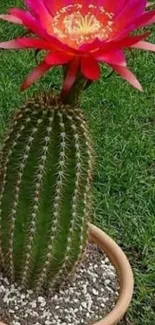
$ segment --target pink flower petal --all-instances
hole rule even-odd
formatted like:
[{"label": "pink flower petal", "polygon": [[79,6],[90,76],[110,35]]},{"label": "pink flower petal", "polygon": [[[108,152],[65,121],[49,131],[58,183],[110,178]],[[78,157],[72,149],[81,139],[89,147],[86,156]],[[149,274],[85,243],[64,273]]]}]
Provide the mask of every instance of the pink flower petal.
[{"label": "pink flower petal", "polygon": [[46,63],[45,62],[44,60],[43,62],[42,62],[36,67],[32,70],[25,80],[21,87],[21,91],[23,91],[30,87],[32,83],[33,84],[35,82],[47,72],[51,67],[51,66]]},{"label": "pink flower petal", "polygon": [[5,49],[19,49],[24,48],[18,44],[17,40],[9,40],[11,41],[1,42],[0,44],[0,48]]},{"label": "pink flower petal", "polygon": [[108,52],[104,52],[104,51],[100,53],[97,55],[94,54],[94,56],[97,61],[104,62],[110,64],[114,64],[124,66],[126,66],[126,62],[124,53],[120,50],[116,49],[117,50],[113,50]]},{"label": "pink flower petal", "polygon": [[153,24],[154,22],[155,24],[155,16],[153,16],[147,23],[145,26],[148,26]]},{"label": "pink flower petal", "polygon": [[46,6],[53,16],[55,13],[55,12],[60,10],[60,9],[69,5],[76,4],[82,4],[82,9],[86,12],[88,11],[88,7],[90,3],[90,0],[51,0],[53,1],[49,0],[44,0],[44,2],[46,5]]},{"label": "pink flower petal", "polygon": [[0,48],[7,49],[25,49],[23,48],[30,49],[32,48],[37,49],[51,50],[53,49],[49,43],[43,40],[36,39],[32,38],[28,38],[22,37],[24,38],[20,38],[13,40],[8,41],[6,42],[1,42],[0,44]]},{"label": "pink flower petal", "polygon": [[135,23],[136,28],[143,27],[149,25],[150,25],[155,22],[155,10],[150,11],[146,12],[145,13],[135,20],[134,25]]},{"label": "pink flower petal", "polygon": [[51,43],[41,39],[30,38],[22,37],[24,38],[20,38],[16,40],[16,41],[21,48],[29,48],[29,49],[31,48],[45,50],[53,50],[53,48],[51,44]]},{"label": "pink flower petal", "polygon": [[50,35],[46,32],[45,28],[43,28],[41,24],[36,18],[32,16],[30,12],[21,9],[15,8],[10,8],[9,11],[11,15],[12,16],[18,19],[26,28],[32,32],[50,43],[51,47],[51,48],[61,50],[59,49],[71,51],[75,53],[79,53],[78,52],[76,49],[72,49],[68,46],[64,44],[56,38]]},{"label": "pink flower petal", "polygon": [[62,96],[66,96],[64,95],[70,90],[74,83],[75,82],[79,67],[79,58],[77,57],[75,57],[69,64],[67,71],[67,74],[63,85]]},{"label": "pink flower petal", "polygon": [[143,91],[141,84],[139,82],[132,72],[126,67],[123,67],[115,65],[111,65],[112,68],[124,79],[132,85],[132,86],[141,91]]},{"label": "pink flower petal", "polygon": [[81,70],[82,74],[88,79],[91,80],[95,80],[99,79],[100,75],[100,69],[99,65],[97,61],[94,57],[89,55],[90,56],[83,56],[81,59]]},{"label": "pink flower petal", "polygon": [[136,17],[138,17],[143,14],[144,11],[146,6],[146,0],[128,0],[126,4],[123,9],[116,18],[114,22],[114,25],[116,29],[120,30],[126,27],[129,23],[133,22]]},{"label": "pink flower petal", "polygon": [[132,46],[134,48],[146,50],[155,52],[155,44],[149,43],[150,42],[141,41]]},{"label": "pink flower petal", "polygon": [[45,61],[47,64],[54,65],[59,65],[66,64],[73,59],[73,55],[63,52],[52,52],[54,53],[49,53],[46,57]]},{"label": "pink flower petal", "polygon": [[14,8],[16,9],[10,9],[10,13],[20,18],[25,26],[35,34],[46,40],[52,44],[50,45],[54,48],[66,50],[70,51],[70,50],[75,53],[79,52],[75,49],[70,48],[68,45],[64,44],[55,37],[51,35],[48,34],[46,30],[39,21],[30,14],[30,12],[27,12],[23,10],[18,9]]},{"label": "pink flower petal", "polygon": [[98,51],[98,53],[103,52],[109,51],[120,48],[125,48],[130,47],[138,42],[143,39],[144,39],[150,35],[150,32],[146,32],[146,33],[140,35],[132,36],[128,36],[121,39],[118,38],[118,39],[113,40],[110,42],[103,44],[103,45]]},{"label": "pink flower petal", "polygon": [[25,27],[27,27],[28,30],[32,31],[32,32],[40,37],[49,41],[53,47],[53,49],[57,47],[58,48],[64,48],[62,43],[57,39],[47,34],[46,30],[42,27],[41,23],[35,18],[32,16],[30,12],[20,9],[19,9],[14,8],[9,10],[11,14],[20,19]]},{"label": "pink flower petal", "polygon": [[67,5],[63,2],[65,1],[58,0],[60,1],[56,0],[51,0],[53,1],[49,0],[44,0],[44,1],[46,4],[46,6],[51,14],[54,15],[56,11],[60,10],[60,9],[65,6]]},{"label": "pink flower petal", "polygon": [[91,0],[66,0],[62,1],[66,4],[64,6],[72,5],[74,4],[78,4],[82,5],[82,6],[81,10],[83,14],[87,14],[88,12],[88,6],[93,3],[92,2]]},{"label": "pink flower petal", "polygon": [[84,44],[79,47],[79,50],[83,52],[88,52],[98,48],[101,47],[103,42],[101,41],[97,38],[93,41],[94,42]]},{"label": "pink flower petal", "polygon": [[98,0],[97,3],[100,6],[104,6],[105,10],[111,13],[118,14],[123,8],[126,2],[125,0],[116,0],[118,1],[112,0]]},{"label": "pink flower petal", "polygon": [[150,35],[150,32],[146,32],[146,33],[139,35],[133,36],[129,36],[117,42],[117,46],[123,48],[125,48],[130,47],[137,43],[143,39],[144,39]]},{"label": "pink flower petal", "polygon": [[121,39],[117,38],[111,41],[107,42],[103,42],[99,49],[99,50],[93,52],[93,55],[97,57],[97,55],[99,55],[103,53],[111,51],[116,50],[119,48],[127,48],[133,45],[143,39],[150,35],[150,32],[146,32],[146,33],[140,35],[132,36],[128,36]]},{"label": "pink flower petal", "polygon": [[52,17],[49,12],[45,6],[43,2],[43,0],[26,0],[26,3],[27,5],[33,13],[40,21],[45,28],[47,28],[52,22]]},{"label": "pink flower petal", "polygon": [[41,26],[36,19],[32,16],[30,12],[20,9],[14,8],[10,8],[12,9],[9,9],[10,14],[11,14],[21,20],[24,26],[28,28],[29,30],[38,35],[42,37],[44,37],[46,33],[45,32]]},{"label": "pink flower petal", "polygon": [[22,24],[22,21],[18,18],[12,15],[7,14],[5,15],[0,15],[0,19],[13,23],[18,24]]},{"label": "pink flower petal", "polygon": [[34,1],[32,0],[24,0],[24,3],[27,8],[34,14],[33,10],[34,6],[34,4],[35,0]]}]

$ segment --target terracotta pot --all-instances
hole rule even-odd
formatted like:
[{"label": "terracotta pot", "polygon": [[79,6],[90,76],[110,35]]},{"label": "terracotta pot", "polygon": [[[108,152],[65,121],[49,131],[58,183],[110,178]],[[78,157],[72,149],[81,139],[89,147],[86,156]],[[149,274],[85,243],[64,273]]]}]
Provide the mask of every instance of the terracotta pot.
[{"label": "terracotta pot", "polygon": [[97,244],[102,249],[103,249],[106,254],[116,269],[117,270],[120,282],[120,294],[117,302],[113,310],[102,320],[92,325],[117,325],[121,319],[122,319],[128,308],[132,299],[134,283],[132,270],[127,258],[119,246],[106,234],[102,230],[91,224],[89,226],[90,240]]},{"label": "terracotta pot", "polygon": [[[95,226],[91,224],[89,224],[90,241],[96,243],[102,249],[103,249],[106,254],[116,269],[118,273],[120,281],[120,294],[116,305],[112,311],[102,320],[93,325],[117,325],[120,320],[122,319],[128,308],[132,298],[133,292],[134,281],[133,280],[133,273],[127,258],[119,246],[106,234],[101,230]],[[0,322],[0,325],[7,325],[1,322]]]}]

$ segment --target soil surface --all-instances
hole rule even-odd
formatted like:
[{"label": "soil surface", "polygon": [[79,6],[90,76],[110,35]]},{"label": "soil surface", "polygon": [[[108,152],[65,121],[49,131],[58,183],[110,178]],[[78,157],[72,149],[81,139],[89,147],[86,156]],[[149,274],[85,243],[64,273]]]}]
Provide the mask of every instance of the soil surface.
[{"label": "soil surface", "polygon": [[36,298],[35,294],[30,290],[23,292],[18,285],[10,285],[8,280],[0,273],[0,320],[10,325],[75,325],[90,325],[104,317],[114,306],[118,297],[119,287],[118,278],[115,269],[111,264],[103,252],[95,245],[89,243],[82,264],[77,269],[74,277],[64,284],[58,291],[49,296],[40,296]]}]

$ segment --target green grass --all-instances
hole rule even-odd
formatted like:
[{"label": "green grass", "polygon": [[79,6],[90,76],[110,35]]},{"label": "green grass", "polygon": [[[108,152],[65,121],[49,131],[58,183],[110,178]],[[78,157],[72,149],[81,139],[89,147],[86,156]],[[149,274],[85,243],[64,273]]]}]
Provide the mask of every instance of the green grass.
[{"label": "green grass", "polygon": [[[83,107],[88,115],[93,134],[98,159],[94,182],[94,222],[109,233],[120,245],[127,254],[133,267],[135,276],[135,291],[133,303],[123,325],[155,325],[155,54],[135,51],[134,67],[129,56],[129,64],[143,85],[145,92],[141,93],[135,90],[116,75],[105,81],[104,76],[105,71],[103,68],[103,78],[88,90],[83,97]],[[23,79],[35,64],[32,51],[18,53],[14,51],[10,52],[0,51],[0,115],[1,133],[4,130],[10,115],[29,95],[38,90],[49,88],[49,82],[60,83],[60,74],[58,69],[50,73],[24,94],[19,93],[19,87]],[[10,39],[19,34],[20,28],[0,21],[0,40]],[[7,7],[18,5],[21,1],[1,0],[1,12],[5,11]],[[155,43],[155,33],[150,39]]]}]

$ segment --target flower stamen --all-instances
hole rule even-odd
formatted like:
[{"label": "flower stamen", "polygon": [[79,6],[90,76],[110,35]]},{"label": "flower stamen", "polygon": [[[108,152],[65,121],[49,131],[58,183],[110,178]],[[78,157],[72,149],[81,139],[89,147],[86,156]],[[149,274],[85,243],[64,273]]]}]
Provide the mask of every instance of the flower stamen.
[{"label": "flower stamen", "polygon": [[87,13],[84,12],[82,5],[78,4],[69,5],[56,12],[52,22],[52,26],[49,26],[49,33],[53,34],[66,44],[75,48],[77,48],[84,43],[88,43],[91,42],[97,38],[103,40],[109,37],[113,30],[112,28],[113,22],[113,14],[106,12],[103,7],[98,7],[90,4]]}]

